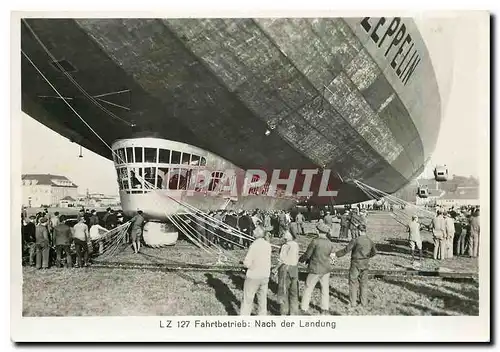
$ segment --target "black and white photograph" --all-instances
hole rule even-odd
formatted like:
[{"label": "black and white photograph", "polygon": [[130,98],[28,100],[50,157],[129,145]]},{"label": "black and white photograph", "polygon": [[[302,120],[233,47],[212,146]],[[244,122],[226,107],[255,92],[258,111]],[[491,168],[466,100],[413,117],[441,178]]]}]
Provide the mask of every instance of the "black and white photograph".
[{"label": "black and white photograph", "polygon": [[[365,338],[418,339],[485,342],[489,340],[490,280],[490,111],[490,13],[482,11],[404,13],[358,11],[354,14],[316,13],[297,16],[171,16],[167,13],[127,16],[17,12],[12,14],[12,200],[11,267],[13,339],[63,341],[86,339],[124,341],[211,341],[224,329],[224,340],[306,341],[321,334],[323,341],[360,341]],[[354,332],[359,320],[374,328],[361,338]],[[72,319],[57,321],[61,328],[46,334],[56,317]],[[125,329],[111,323],[111,317],[130,324]],[[402,336],[387,330],[401,326]]]}]

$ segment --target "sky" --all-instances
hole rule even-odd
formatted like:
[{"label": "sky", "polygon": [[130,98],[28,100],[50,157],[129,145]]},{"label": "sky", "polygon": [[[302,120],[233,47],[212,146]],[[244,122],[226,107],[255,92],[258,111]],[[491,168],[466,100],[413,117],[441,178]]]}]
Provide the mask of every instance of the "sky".
[{"label": "sky", "polygon": [[[479,80],[478,75],[483,57],[477,39],[479,28],[473,20],[465,18],[456,19],[416,18],[416,22],[428,47],[434,66],[443,102],[443,118],[435,151],[423,176],[430,177],[435,165],[446,164],[450,174],[480,177],[479,158],[481,151],[480,144],[488,135],[489,107],[481,106],[481,100],[478,96],[481,86],[489,82]],[[113,162],[83,148],[83,158],[79,158],[80,147],[21,112],[22,150],[22,173],[47,173],[64,175],[78,185],[80,194],[84,194],[86,190],[113,195],[119,193]]]}]

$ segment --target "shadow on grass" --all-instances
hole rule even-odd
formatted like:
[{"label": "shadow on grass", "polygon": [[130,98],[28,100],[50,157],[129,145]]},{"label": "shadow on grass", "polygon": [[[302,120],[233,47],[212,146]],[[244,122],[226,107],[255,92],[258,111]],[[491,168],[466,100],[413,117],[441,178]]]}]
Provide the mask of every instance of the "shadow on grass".
[{"label": "shadow on grass", "polygon": [[240,305],[240,302],[228,286],[224,282],[219,279],[215,278],[211,273],[205,273],[206,280],[206,284],[211,287],[215,290],[215,296],[218,301],[223,304],[228,315],[238,315],[237,309]]},{"label": "shadow on grass", "polygon": [[[438,299],[442,299],[444,305],[443,310],[449,310],[464,315],[477,315],[479,310],[479,303],[478,299],[466,299],[457,297],[451,294],[438,289],[433,288],[423,285],[419,285],[411,282],[398,280],[394,279],[384,278],[382,280],[387,283],[398,286],[421,295],[426,295],[430,300]],[[431,308],[421,306],[417,306],[413,304],[408,304],[408,306],[414,306],[431,310]],[[442,312],[437,315],[447,315]],[[449,289],[448,287],[443,289]]]},{"label": "shadow on grass", "polygon": [[[398,308],[399,313],[402,315],[413,316],[421,315],[442,316],[449,316],[451,315],[447,313],[433,308],[417,304],[416,304],[411,303],[407,304],[403,307]],[[404,308],[411,308],[409,307],[417,309],[422,314],[416,314],[410,310]]]}]

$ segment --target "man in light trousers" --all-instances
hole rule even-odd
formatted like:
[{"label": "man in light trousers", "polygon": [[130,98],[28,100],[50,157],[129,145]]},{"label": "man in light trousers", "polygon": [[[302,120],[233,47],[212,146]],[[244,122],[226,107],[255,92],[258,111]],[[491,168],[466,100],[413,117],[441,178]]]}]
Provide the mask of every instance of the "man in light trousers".
[{"label": "man in light trousers", "polygon": [[248,269],[247,271],[243,289],[243,299],[240,311],[240,315],[251,315],[255,296],[258,292],[258,315],[267,315],[267,302],[268,284],[271,271],[271,245],[265,237],[265,230],[259,225],[254,231],[254,236],[256,239],[250,246],[245,258],[242,264]]},{"label": "man in light trousers", "polygon": [[313,290],[318,282],[319,280],[321,287],[321,309],[323,314],[328,314],[329,308],[329,283],[330,273],[332,270],[331,260],[330,256],[333,251],[333,244],[327,237],[330,232],[330,227],[321,221],[317,226],[319,234],[318,237],[312,240],[306,251],[301,257],[299,261],[308,263],[308,269],[309,273],[306,279],[306,284],[301,303],[301,309],[304,314],[308,314],[309,306]]},{"label": "man in light trousers", "polygon": [[433,239],[434,245],[433,258],[436,260],[441,260],[445,258],[445,252],[444,248],[446,232],[445,227],[445,219],[443,218],[441,210],[437,210],[437,215],[432,221],[431,225],[433,233]]}]

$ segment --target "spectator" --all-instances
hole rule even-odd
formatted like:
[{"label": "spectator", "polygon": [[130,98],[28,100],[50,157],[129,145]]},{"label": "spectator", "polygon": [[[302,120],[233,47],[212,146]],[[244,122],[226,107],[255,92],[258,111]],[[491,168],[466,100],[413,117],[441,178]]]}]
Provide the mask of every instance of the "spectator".
[{"label": "spectator", "polygon": [[470,221],[470,227],[469,250],[469,256],[472,257],[478,257],[479,253],[479,246],[480,224],[480,217],[479,210],[476,210],[473,214]]},{"label": "spectator", "polygon": [[62,214],[58,220],[58,224],[54,227],[53,232],[53,239],[55,247],[56,253],[56,267],[62,267],[61,261],[63,251],[66,257],[65,265],[68,269],[72,267],[72,259],[71,255],[70,248],[72,241],[72,236],[71,229],[65,222],[66,218]]},{"label": "spectator", "polygon": [[[89,264],[89,252],[88,243],[90,239],[89,234],[88,227],[85,223],[84,217],[82,216],[77,224],[73,228],[73,237],[75,245],[75,249],[77,256],[77,267],[88,266]],[[81,260],[83,256],[83,261]]]},{"label": "spectator", "polygon": [[414,259],[415,246],[419,251],[419,260],[422,260],[423,253],[422,252],[422,241],[420,233],[420,224],[418,221],[418,217],[416,216],[412,216],[412,221],[408,224],[407,229],[409,233],[410,250],[411,252],[412,262]]},{"label": "spectator", "polygon": [[47,227],[48,219],[44,216],[39,219],[40,224],[36,226],[35,239],[36,237],[36,269],[48,269],[49,265],[50,245],[49,235]]}]

